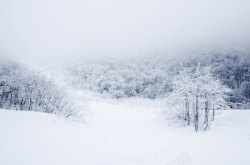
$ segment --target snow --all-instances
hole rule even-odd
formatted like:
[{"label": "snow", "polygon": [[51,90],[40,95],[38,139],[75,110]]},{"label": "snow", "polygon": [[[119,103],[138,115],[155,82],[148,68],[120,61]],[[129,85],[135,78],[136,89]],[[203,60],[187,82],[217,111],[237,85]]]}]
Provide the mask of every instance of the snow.
[{"label": "snow", "polygon": [[0,165],[108,165],[202,165],[223,165],[221,164],[233,165],[237,164],[244,165],[248,165],[250,161],[250,111],[223,111],[217,116],[217,120],[213,122],[210,128],[207,132],[200,132],[196,133],[192,127],[183,127],[165,118],[162,113],[164,104],[156,101],[145,101],[140,99],[115,101],[110,99],[104,99],[91,97],[88,102],[84,115],[84,119],[72,120],[67,119],[54,115],[35,112],[0,110]]}]

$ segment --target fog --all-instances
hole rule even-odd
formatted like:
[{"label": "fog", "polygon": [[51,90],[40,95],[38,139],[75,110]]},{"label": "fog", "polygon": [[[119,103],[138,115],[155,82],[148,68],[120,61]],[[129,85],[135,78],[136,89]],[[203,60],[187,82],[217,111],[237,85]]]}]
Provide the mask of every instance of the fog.
[{"label": "fog", "polygon": [[36,0],[0,0],[0,56],[24,61],[28,61],[47,66],[57,66],[81,58],[87,59],[92,58],[117,58],[137,56],[142,56],[150,54],[166,54],[177,55],[172,52],[183,50],[220,51],[227,51],[234,50],[247,51],[250,46],[250,0],[128,0],[124,1],[112,0]]}]

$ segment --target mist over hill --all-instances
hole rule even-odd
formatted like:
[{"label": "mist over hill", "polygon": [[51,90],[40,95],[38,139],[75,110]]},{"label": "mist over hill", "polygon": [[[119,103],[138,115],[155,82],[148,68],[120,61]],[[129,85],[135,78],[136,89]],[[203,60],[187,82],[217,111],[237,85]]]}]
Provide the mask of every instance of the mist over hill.
[{"label": "mist over hill", "polygon": [[181,52],[184,57],[187,51],[198,52],[209,52],[230,53],[233,51],[249,52],[250,34],[250,23],[249,19],[250,11],[250,2],[246,0],[206,0],[202,1],[190,0],[186,1],[180,0],[175,1],[171,0],[129,0],[125,2],[112,0],[108,0],[104,1],[100,0],[86,1],[74,0],[70,1],[64,0],[43,1],[33,0],[11,0],[0,2],[0,55],[27,62],[27,61],[47,67],[53,68],[65,66],[71,61],[85,60],[92,59],[122,58],[162,54],[175,57]]}]

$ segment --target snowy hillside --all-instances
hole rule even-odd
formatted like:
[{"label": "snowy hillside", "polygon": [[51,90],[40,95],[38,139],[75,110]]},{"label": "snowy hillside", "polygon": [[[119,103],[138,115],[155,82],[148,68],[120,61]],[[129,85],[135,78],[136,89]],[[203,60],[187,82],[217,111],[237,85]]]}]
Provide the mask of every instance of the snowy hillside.
[{"label": "snowy hillside", "polygon": [[172,121],[163,119],[161,113],[161,108],[154,103],[150,102],[142,104],[140,101],[124,101],[120,102],[112,100],[102,99],[94,99],[89,101],[88,106],[88,113],[83,120],[72,121],[61,118],[55,115],[36,112],[27,112],[4,110],[0,110],[0,164],[5,165],[111,165],[206,165],[233,165],[237,164],[244,165],[248,165],[250,161],[249,152],[250,154],[250,111],[223,111],[215,117],[220,118],[214,122],[209,131],[197,133],[191,128],[180,127]]},{"label": "snowy hillside", "polygon": [[250,0],[126,0],[122,1],[114,0],[0,0],[0,165],[250,165],[250,14]]}]

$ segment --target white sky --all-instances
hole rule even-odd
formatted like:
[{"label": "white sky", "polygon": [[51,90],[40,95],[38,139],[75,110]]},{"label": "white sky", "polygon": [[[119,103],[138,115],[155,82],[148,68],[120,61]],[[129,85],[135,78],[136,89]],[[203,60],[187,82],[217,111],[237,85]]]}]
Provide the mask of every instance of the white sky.
[{"label": "white sky", "polygon": [[170,49],[216,49],[220,48],[237,49],[250,49],[250,0],[0,0],[0,56],[5,56],[27,60],[35,61],[42,64],[52,65],[56,62],[59,63],[67,61],[76,57],[81,57],[90,58],[95,57],[104,58],[108,56],[115,57],[120,57],[137,55],[141,55],[158,52],[164,53]]}]

